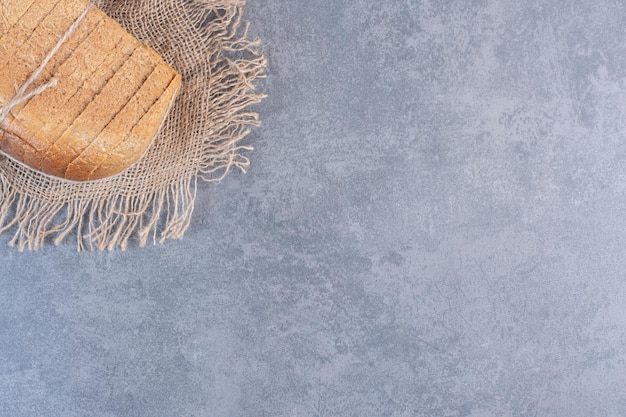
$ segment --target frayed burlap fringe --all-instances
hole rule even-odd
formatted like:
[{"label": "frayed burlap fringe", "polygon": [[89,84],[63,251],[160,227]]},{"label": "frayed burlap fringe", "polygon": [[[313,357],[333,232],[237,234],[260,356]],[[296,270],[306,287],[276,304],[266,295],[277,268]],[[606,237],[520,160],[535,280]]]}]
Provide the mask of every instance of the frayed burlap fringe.
[{"label": "frayed burlap fringe", "polygon": [[114,177],[85,183],[71,182],[47,176],[4,157],[0,157],[0,233],[14,233],[9,245],[22,249],[37,250],[49,241],[57,245],[69,237],[76,237],[78,250],[126,249],[130,242],[136,242],[138,246],[180,238],[189,227],[195,200],[198,180],[219,181],[234,167],[244,172],[250,161],[245,155],[251,148],[240,144],[251,126],[258,125],[258,115],[246,109],[261,100],[263,95],[256,93],[253,82],[261,75],[266,65],[258,42],[247,39],[247,26],[241,23],[243,2],[235,0],[100,0],[93,3],[117,21],[136,37],[156,50],[181,74],[183,82],[181,92],[157,139],[140,161],[124,173]]}]

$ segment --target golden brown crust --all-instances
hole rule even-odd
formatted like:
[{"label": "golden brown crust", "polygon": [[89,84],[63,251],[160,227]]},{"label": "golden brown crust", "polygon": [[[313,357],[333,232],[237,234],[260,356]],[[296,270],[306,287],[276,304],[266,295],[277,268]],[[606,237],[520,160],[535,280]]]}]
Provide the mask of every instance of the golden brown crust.
[{"label": "golden brown crust", "polygon": [[[178,90],[181,78],[152,49],[142,45],[98,9],[93,8],[47,65],[32,89],[55,77],[57,84],[23,104],[15,107],[0,125],[0,150],[17,160],[49,174],[75,180],[88,180],[116,174],[138,159],[153,140]],[[33,4],[25,11],[15,6],[8,13],[0,9],[0,22],[7,21],[7,28],[0,38],[0,51],[9,51],[14,58],[0,66],[0,73],[7,71],[15,77],[0,78],[0,107],[15,95],[15,84],[23,83],[37,67],[43,58],[86,7],[86,0],[34,0]],[[12,0],[7,5],[18,4]],[[31,22],[21,22],[28,17]],[[173,90],[173,83],[179,85]]]}]

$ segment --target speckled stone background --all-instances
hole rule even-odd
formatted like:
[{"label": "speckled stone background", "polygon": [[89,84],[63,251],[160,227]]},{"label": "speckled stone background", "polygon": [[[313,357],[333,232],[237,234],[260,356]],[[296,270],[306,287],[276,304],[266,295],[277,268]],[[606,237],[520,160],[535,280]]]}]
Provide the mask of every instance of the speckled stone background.
[{"label": "speckled stone background", "polygon": [[220,184],[201,186],[193,225],[184,240],[142,250],[133,247],[126,252],[76,254],[73,244],[24,255],[3,247],[8,237],[0,237],[0,415],[82,417],[341,416],[554,416],[626,416],[626,47],[625,2],[614,0],[565,1],[305,0],[249,0],[246,12],[254,35],[264,40],[269,61],[268,76],[261,87],[270,96],[258,109],[265,123],[247,139],[256,146],[249,175],[233,174]]}]

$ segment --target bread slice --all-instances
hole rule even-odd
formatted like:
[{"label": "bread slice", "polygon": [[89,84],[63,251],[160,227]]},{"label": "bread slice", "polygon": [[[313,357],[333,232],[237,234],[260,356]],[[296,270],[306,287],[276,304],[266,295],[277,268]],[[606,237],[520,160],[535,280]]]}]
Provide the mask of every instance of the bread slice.
[{"label": "bread slice", "polygon": [[[60,49],[52,58],[32,87],[36,88],[50,79],[53,75],[57,77],[65,77],[68,73],[67,67],[74,68],[81,62],[84,51],[93,42],[84,42],[88,37],[93,36],[93,32],[97,27],[103,33],[106,29],[105,25],[101,23],[105,13],[90,13],[68,41],[64,43]],[[13,59],[0,69],[0,73],[12,74],[12,76],[0,78],[0,96],[11,98],[15,93],[15,85],[19,85],[27,79],[47,53],[47,51],[33,45],[37,38],[45,37],[46,32],[41,25],[32,34],[31,39],[24,44],[20,54],[27,50],[31,56],[35,56],[37,61],[24,65],[26,61],[22,59]],[[34,123],[36,128],[40,120],[51,121],[51,105],[57,101],[53,98],[67,93],[64,82],[63,88],[52,88],[33,98],[26,104],[19,105],[13,108],[12,115],[26,127]],[[23,116],[21,114],[24,107],[28,107]],[[53,47],[48,39],[48,50]],[[75,11],[81,12],[80,7],[76,7]]]},{"label": "bread slice", "polygon": [[4,10],[2,12],[4,18],[0,22],[0,36],[2,36],[15,25],[19,19],[23,16],[30,7],[35,0],[4,0],[0,5]]},{"label": "bread slice", "polygon": [[[54,78],[58,83],[24,103],[14,107],[0,125],[0,151],[29,166],[48,174],[76,181],[94,180],[119,173],[138,160],[154,139],[180,88],[181,78],[156,52],[139,42],[100,10],[93,7],[54,55],[29,90],[36,88]],[[5,51],[8,58],[0,63],[0,108],[16,95],[16,86],[23,84],[38,67],[43,59],[87,7],[85,0],[1,0],[0,15],[0,52]]]},{"label": "bread slice", "polygon": [[[33,129],[37,129],[43,137],[43,142],[36,147],[43,152],[58,139],[104,88],[120,69],[130,58],[133,53],[140,45],[132,36],[109,30],[103,25],[89,37],[99,39],[100,48],[89,52],[91,42],[85,42],[59,69],[56,74],[56,78],[60,80],[57,88],[51,88],[36,96],[16,116],[22,124],[34,123]],[[36,167],[41,170],[41,160]]]},{"label": "bread slice", "polygon": [[[0,73],[4,77],[8,72],[4,70],[7,65],[21,65],[25,67],[32,65],[32,59],[28,59],[25,63],[22,58],[17,59],[19,53],[22,57],[30,52],[23,48],[24,43],[31,37],[36,28],[40,26],[45,17],[54,9],[58,0],[44,0],[38,1],[36,0],[10,29],[1,36],[0,41],[0,56],[7,57],[0,62]],[[0,90],[0,99],[9,100],[13,95],[15,91]],[[1,8],[0,11],[9,15],[9,5],[5,8]],[[1,16],[0,20],[5,20],[5,16]],[[19,79],[13,80],[17,83]],[[9,57],[13,59],[5,59]],[[14,78],[12,76],[6,78]]]},{"label": "bread slice", "polygon": [[68,165],[85,150],[98,135],[129,102],[154,69],[153,62],[147,48],[143,47],[137,49],[120,69],[114,75],[73,122],[49,148],[43,154],[41,169],[56,176],[63,176]]},{"label": "bread slice", "polygon": [[[103,19],[106,15],[101,12],[99,13],[91,13],[83,19],[84,24],[80,25],[74,33],[74,35],[63,44],[44,69],[39,78],[37,78],[31,87],[36,88],[45,83],[44,80],[48,80],[54,75],[59,76],[58,70],[62,65],[75,64],[79,53],[79,48],[85,49],[89,47],[89,42],[83,46],[88,37],[94,36],[94,32],[97,28],[99,33],[103,34],[106,29],[106,25]],[[16,106],[13,110],[13,114],[18,114],[25,104]],[[41,103],[41,94],[32,99],[30,103],[37,102]],[[4,89],[11,94],[15,93],[14,85]],[[58,89],[52,89],[46,92],[54,92],[59,95]],[[109,36],[115,36],[109,32]],[[46,101],[50,101],[47,97]],[[70,62],[67,61],[72,58]]]},{"label": "bread slice", "polygon": [[166,76],[171,75],[166,64],[161,64],[156,67],[128,103],[100,133],[68,166],[65,175],[79,179],[95,178],[91,171],[98,167],[117,147],[120,143],[131,135],[132,131],[126,132],[119,128],[126,126],[136,126],[159,98],[167,94],[167,88],[174,79],[173,75],[169,80]]},{"label": "bread slice", "polygon": [[149,110],[145,112],[139,121],[113,151],[109,152],[108,156],[89,176],[94,179],[101,178],[113,175],[118,172],[135,163],[147,150],[149,143],[141,138],[155,136],[163,123],[163,119],[160,115],[169,111],[173,102],[173,98],[178,94],[181,82],[180,75],[176,74],[164,92]]}]

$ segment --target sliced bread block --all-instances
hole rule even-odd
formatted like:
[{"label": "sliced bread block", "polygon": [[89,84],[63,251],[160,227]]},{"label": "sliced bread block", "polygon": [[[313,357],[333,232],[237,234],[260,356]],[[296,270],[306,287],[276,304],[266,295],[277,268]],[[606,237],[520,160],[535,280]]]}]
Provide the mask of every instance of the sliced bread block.
[{"label": "sliced bread block", "polygon": [[[54,79],[57,83],[26,102],[13,107],[6,118],[0,122],[0,151],[22,163],[47,174],[75,181],[93,180],[120,173],[139,159],[156,136],[180,88],[181,78],[155,51],[141,44],[118,24],[93,6],[56,52],[27,91],[34,89]],[[38,68],[44,59],[88,6],[86,0],[3,0],[0,9],[0,50],[7,58],[0,63],[0,109],[16,95],[16,86],[21,86]]]}]

